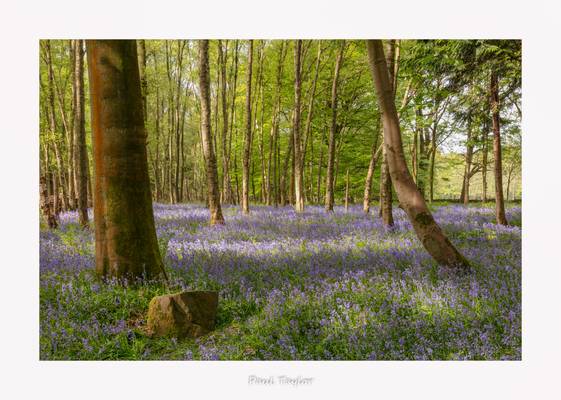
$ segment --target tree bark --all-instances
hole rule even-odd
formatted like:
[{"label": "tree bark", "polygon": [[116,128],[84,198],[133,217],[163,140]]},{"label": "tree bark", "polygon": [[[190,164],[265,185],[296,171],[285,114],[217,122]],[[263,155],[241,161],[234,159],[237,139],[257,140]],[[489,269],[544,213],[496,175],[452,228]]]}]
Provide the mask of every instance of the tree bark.
[{"label": "tree bark", "polygon": [[[392,185],[387,158],[387,147],[385,144],[382,149],[382,160],[380,176],[380,212],[384,226],[393,226],[394,224],[392,208],[392,200],[393,196],[392,191]],[[396,69],[398,65],[396,61],[396,40],[390,40],[387,44],[388,51],[386,57],[386,61],[390,79],[390,82],[393,99],[395,102],[395,95],[397,78]]]},{"label": "tree bark", "polygon": [[224,52],[221,40],[218,43],[218,51],[220,67],[221,85],[221,98],[223,122],[222,131],[222,166],[223,188],[223,192],[222,201],[225,203],[232,203],[232,191],[229,168],[228,142],[229,122],[228,117],[227,90],[226,70],[227,64],[227,44]]},{"label": "tree bark", "polygon": [[289,140],[288,147],[283,164],[281,171],[279,171],[280,177],[280,205],[284,206],[290,203],[291,194],[291,190],[287,186],[287,179],[289,180],[288,184],[292,187],[292,173],[290,177],[287,176],[289,172],[289,164],[292,160],[293,149],[294,145],[294,136],[291,131],[291,133],[289,136]]},{"label": "tree bark", "polygon": [[345,207],[345,211],[348,211],[349,199],[349,171],[348,167],[346,171],[345,188],[345,201],[344,203]]},{"label": "tree bark", "polygon": [[304,197],[303,174],[303,159],[300,129],[301,97],[301,66],[302,44],[302,40],[297,40],[295,44],[294,58],[295,74],[294,88],[295,96],[295,101],[293,119],[294,151],[294,160],[295,188],[294,192],[295,196],[295,211],[299,213],[304,212]]},{"label": "tree bark", "polygon": [[498,224],[503,225],[508,225],[505,212],[503,192],[502,175],[502,162],[501,139],[499,113],[500,113],[498,77],[496,72],[492,70],[491,74],[490,85],[491,103],[493,130],[493,145],[494,165],[495,187],[495,199],[496,219]]},{"label": "tree bark", "polygon": [[328,159],[326,182],[325,207],[326,211],[331,212],[333,211],[334,199],[334,173],[335,151],[335,145],[337,126],[337,96],[338,82],[345,46],[345,41],[342,41],[340,45],[338,54],[336,60],[333,78],[331,94],[331,124],[329,136]]},{"label": "tree bark", "polygon": [[470,176],[472,161],[473,152],[472,133],[472,118],[471,113],[468,116],[467,126],[467,130],[466,147],[465,166],[463,186],[461,201],[466,205],[470,204],[469,203],[469,190]]},{"label": "tree bark", "polygon": [[489,128],[487,118],[485,121],[483,128],[482,143],[483,141],[482,158],[482,181],[483,189],[482,200],[484,203],[487,202],[487,176],[488,154],[488,128]]},{"label": "tree bark", "polygon": [[[234,46],[234,55],[233,78],[232,91],[231,110],[230,114],[229,135],[227,162],[228,166],[230,166],[230,162],[232,149],[232,140],[233,136],[236,107],[235,108],[236,102],[237,78],[238,74],[239,50],[239,42],[240,41],[236,40]],[[231,198],[233,203],[239,203],[239,191],[238,184],[237,167],[235,167],[234,170],[236,185],[236,195],[234,199],[233,193]],[[235,162],[234,165],[238,165]],[[237,134],[237,128],[236,131]]]},{"label": "tree bark", "polygon": [[375,130],[376,134],[375,139],[372,145],[371,152],[371,156],[367,173],[365,181],[365,185],[363,201],[363,210],[367,215],[370,211],[371,193],[373,176],[380,153],[383,146],[378,146],[378,143],[381,129],[380,118],[377,119]]},{"label": "tree bark", "polygon": [[201,100],[201,120],[202,144],[205,157],[207,182],[208,200],[210,212],[210,225],[220,224],[224,224],[224,220],[221,209],[217,168],[213,145],[212,141],[213,137],[211,132],[210,117],[210,77],[208,57],[208,40],[201,40],[199,43],[199,85]]},{"label": "tree bark", "polygon": [[84,107],[84,91],[83,62],[84,54],[82,40],[73,40],[74,50],[74,78],[73,82],[74,86],[74,119],[73,123],[74,135],[74,156],[75,162],[74,166],[77,184],[76,188],[79,222],[84,227],[88,226],[88,219],[87,178],[88,162],[86,144],[85,128]]},{"label": "tree bark", "polygon": [[141,87],[142,99],[144,115],[145,123],[147,119],[147,90],[146,67],[146,51],[145,40],[138,40],[138,54],[139,74]]},{"label": "tree bark", "polygon": [[41,209],[44,216],[47,221],[48,229],[56,229],[58,226],[58,224],[56,216],[49,192],[48,187],[48,182],[46,176],[40,176],[40,195]]},{"label": "tree bark", "polygon": [[156,235],[149,181],[146,147],[146,138],[136,45],[135,40],[87,40],[87,48],[95,174],[94,218],[95,224],[96,270],[100,276],[134,279],[152,278],[165,273],[161,259]]},{"label": "tree bark", "polygon": [[53,146],[57,168],[57,172],[56,176],[58,180],[57,191],[57,195],[55,201],[56,209],[58,209],[59,196],[58,195],[58,188],[60,187],[62,195],[61,199],[62,201],[62,207],[65,211],[69,208],[64,177],[64,164],[61,151],[59,147],[57,135],[57,125],[56,120],[54,78],[50,41],[46,39],[45,44],[46,59],[48,71],[48,90],[49,112],[49,125],[51,133],[53,136]]},{"label": "tree bark", "polygon": [[277,153],[279,129],[279,116],[281,104],[282,85],[283,63],[284,63],[285,51],[284,41],[282,41],[279,50],[277,65],[275,101],[273,106],[272,117],[269,153],[267,170],[268,169],[266,180],[267,180],[267,197],[266,202],[269,206],[273,201],[277,206],[278,202],[277,167]]},{"label": "tree bark", "polygon": [[418,237],[429,254],[440,264],[462,268],[469,268],[468,262],[452,244],[435,221],[422,196],[414,182],[407,166],[403,150],[399,120],[394,101],[393,90],[384,54],[383,46],[381,40],[368,40],[367,45],[369,62],[382,115],[384,130],[384,145],[387,149],[387,158],[389,170],[399,201],[409,218]]},{"label": "tree bark", "polygon": [[248,47],[249,45],[248,54],[246,93],[246,119],[244,141],[243,168],[242,169],[242,212],[245,214],[249,214],[249,174],[251,145],[252,125],[251,95],[252,73],[253,49],[253,40],[249,40]]},{"label": "tree bark", "polygon": [[436,142],[437,128],[435,123],[432,130],[431,140],[430,161],[430,168],[429,185],[430,195],[429,200],[431,204],[434,200],[434,189],[435,167],[435,162],[437,147]]}]

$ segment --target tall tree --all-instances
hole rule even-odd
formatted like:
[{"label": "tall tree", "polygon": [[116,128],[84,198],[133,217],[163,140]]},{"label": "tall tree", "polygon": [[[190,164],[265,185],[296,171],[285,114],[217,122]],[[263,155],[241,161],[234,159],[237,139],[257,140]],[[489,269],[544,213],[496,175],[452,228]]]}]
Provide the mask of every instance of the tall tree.
[{"label": "tall tree", "polygon": [[141,88],[143,107],[145,123],[148,115],[147,108],[147,90],[146,65],[146,49],[145,40],[138,40],[138,52],[139,74],[140,78]]},{"label": "tall tree", "polygon": [[348,167],[346,171],[345,188],[345,198],[344,203],[345,211],[348,211],[349,201],[349,170]]},{"label": "tall tree", "polygon": [[376,124],[375,133],[375,138],[371,148],[371,155],[366,177],[365,182],[365,186],[363,200],[363,210],[367,215],[370,211],[371,191],[372,187],[372,183],[374,172],[379,156],[382,146],[378,147],[378,143],[380,134],[380,118],[378,117]]},{"label": "tall tree", "polygon": [[48,84],[49,124],[50,131],[54,141],[52,142],[55,155],[56,167],[56,174],[54,182],[54,196],[55,194],[54,204],[55,214],[59,207],[59,200],[58,187],[61,191],[62,208],[66,211],[69,207],[66,187],[64,176],[64,164],[62,150],[59,144],[58,135],[58,130],[56,117],[55,100],[55,88],[53,64],[52,57],[51,44],[50,40],[45,40],[45,46],[46,60],[48,71]]},{"label": "tall tree", "polygon": [[296,212],[304,212],[303,159],[300,129],[301,97],[301,67],[302,45],[302,40],[297,40],[295,44],[294,56],[295,79],[294,84],[295,100],[293,118],[294,152],[295,196],[295,208]]},{"label": "tall tree", "polygon": [[92,140],[94,151],[94,209],[96,260],[96,270],[99,275],[123,278],[154,278],[161,273],[165,276],[156,235],[149,181],[143,108],[137,56],[137,48],[135,40],[87,40],[87,51],[91,107]]},{"label": "tall tree", "polygon": [[317,44],[318,52],[317,50],[315,73],[312,83],[311,91],[309,96],[307,114],[304,135],[305,133],[303,148],[303,155],[302,153],[303,160],[305,160],[308,147],[310,148],[309,165],[309,191],[308,198],[313,202],[313,187],[314,183],[312,178],[313,174],[313,136],[311,133],[312,120],[314,109],[314,103],[316,99],[316,91],[319,74],[322,51],[322,43],[320,39]]},{"label": "tall tree", "polygon": [[384,53],[383,45],[381,40],[367,40],[368,58],[382,115],[384,130],[384,145],[387,149],[387,158],[389,170],[399,201],[409,218],[418,237],[429,254],[439,263],[444,265],[462,268],[469,268],[469,263],[452,244],[435,221],[412,177],[407,167],[403,149],[399,119],[394,100],[394,92]]},{"label": "tall tree", "polygon": [[497,224],[506,225],[508,224],[505,212],[503,191],[502,174],[502,159],[501,142],[500,121],[499,117],[500,113],[499,92],[498,76],[495,70],[491,71],[490,84],[490,90],[493,132],[493,147],[494,163],[496,216]]},{"label": "tall tree", "polygon": [[222,160],[223,192],[222,201],[225,203],[232,203],[232,191],[229,168],[228,136],[229,128],[229,123],[227,95],[227,58],[228,42],[226,41],[223,49],[222,41],[218,40],[218,52],[220,69],[221,99],[223,123],[222,128],[222,138],[221,142],[222,148]]},{"label": "tall tree", "polygon": [[331,92],[331,125],[329,135],[327,172],[326,181],[325,207],[326,211],[333,211],[334,201],[334,173],[335,153],[337,126],[337,97],[338,83],[345,45],[345,41],[341,41],[335,64]]},{"label": "tall tree", "polygon": [[[393,226],[394,222],[392,208],[392,185],[387,158],[387,146],[384,145],[382,149],[382,162],[380,174],[380,207],[379,211],[385,226]],[[390,85],[393,97],[393,101],[395,101],[398,62],[396,60],[396,40],[389,40],[387,44],[387,50],[386,60],[390,81]]]},{"label": "tall tree", "polygon": [[220,194],[218,184],[218,177],[216,161],[213,144],[213,137],[211,132],[210,117],[210,77],[208,55],[208,40],[201,40],[199,43],[199,85],[201,101],[201,120],[202,142],[203,149],[206,166],[208,201],[210,212],[210,225],[220,224],[224,224],[224,220],[221,209],[220,198]]},{"label": "tall tree", "polygon": [[461,200],[466,206],[469,202],[470,190],[470,182],[472,165],[473,151],[472,126],[472,114],[470,110],[467,117],[467,130],[466,145],[465,166],[463,184],[462,192],[461,196]]},{"label": "tall tree", "polygon": [[281,41],[279,48],[276,72],[276,79],[275,98],[273,106],[272,115],[270,141],[268,163],[268,172],[266,177],[267,185],[267,205],[271,205],[272,201],[276,207],[279,201],[279,186],[277,183],[278,167],[277,169],[278,159],[277,155],[279,130],[279,117],[281,105],[282,85],[282,79],[284,59],[286,53],[284,41]]},{"label": "tall tree", "polygon": [[249,172],[251,151],[252,133],[252,125],[251,92],[252,76],[253,54],[253,40],[248,40],[248,60],[247,69],[246,92],[246,119],[244,141],[244,146],[242,176],[242,212],[245,214],[249,214]]},{"label": "tall tree", "polygon": [[73,40],[74,52],[74,58],[73,90],[74,98],[74,118],[73,122],[74,136],[73,142],[75,147],[74,152],[75,155],[74,160],[75,161],[74,168],[76,176],[76,191],[79,215],[79,223],[83,226],[88,226],[88,215],[87,182],[88,160],[86,145],[85,127],[84,106],[84,76],[83,63],[84,53],[82,40]]}]

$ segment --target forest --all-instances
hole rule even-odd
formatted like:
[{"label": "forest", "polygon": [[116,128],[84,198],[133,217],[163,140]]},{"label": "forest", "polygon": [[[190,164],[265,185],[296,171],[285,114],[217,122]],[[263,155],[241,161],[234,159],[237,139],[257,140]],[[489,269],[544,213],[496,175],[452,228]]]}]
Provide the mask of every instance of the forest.
[{"label": "forest", "polygon": [[521,360],[522,41],[518,40],[79,40],[40,40],[39,64],[40,100],[40,359],[48,360]]}]

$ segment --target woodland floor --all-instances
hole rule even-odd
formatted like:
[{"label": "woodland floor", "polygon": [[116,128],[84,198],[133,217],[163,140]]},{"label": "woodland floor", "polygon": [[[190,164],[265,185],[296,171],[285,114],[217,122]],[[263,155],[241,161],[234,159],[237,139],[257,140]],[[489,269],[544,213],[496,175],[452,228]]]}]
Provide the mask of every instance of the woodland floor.
[{"label": "woodland floor", "polygon": [[124,360],[167,359],[277,360],[450,359],[521,359],[521,210],[519,206],[508,206],[507,217],[512,226],[504,227],[495,224],[493,205],[474,204],[467,207],[460,205],[443,205],[433,208],[436,219],[453,241],[473,264],[473,272],[463,275],[436,265],[423,250],[402,210],[394,209],[395,227],[386,230],[381,224],[376,206],[367,217],[358,205],[346,211],[339,206],[330,216],[320,207],[308,206],[304,215],[296,215],[292,209],[254,206],[249,217],[241,215],[238,207],[225,207],[226,226],[208,227],[208,210],[199,205],[155,205],[157,231],[161,248],[172,283],[170,291],[211,289],[220,291],[217,330],[197,340],[149,339],[143,332],[148,303],[153,296],[170,292],[159,283],[150,282],[140,286],[103,282],[95,278],[92,229],[83,230],[78,226],[76,213],[63,213],[60,228],[52,231],[40,228],[40,359],[120,359]]}]

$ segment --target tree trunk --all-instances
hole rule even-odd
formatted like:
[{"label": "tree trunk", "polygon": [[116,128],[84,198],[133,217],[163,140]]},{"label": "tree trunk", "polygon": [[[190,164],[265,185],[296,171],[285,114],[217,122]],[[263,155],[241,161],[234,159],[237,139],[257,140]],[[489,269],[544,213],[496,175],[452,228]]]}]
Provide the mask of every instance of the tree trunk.
[{"label": "tree trunk", "polygon": [[371,152],[371,156],[367,173],[365,181],[365,185],[363,201],[363,210],[367,215],[370,211],[371,192],[372,186],[372,182],[374,173],[379,156],[381,150],[383,146],[378,146],[378,143],[381,129],[380,118],[377,119],[375,130],[376,134],[375,139],[372,145]]},{"label": "tree trunk", "polygon": [[349,171],[348,167],[346,171],[345,190],[345,201],[344,203],[345,207],[345,211],[348,211],[349,199]]},{"label": "tree trunk", "polygon": [[273,107],[272,116],[271,130],[269,151],[268,164],[267,168],[268,172],[266,177],[267,183],[267,197],[266,202],[268,206],[274,201],[276,206],[278,202],[277,167],[277,153],[279,129],[279,116],[281,104],[282,84],[282,76],[285,53],[284,41],[282,41],[279,50],[277,65],[275,100]]},{"label": "tree trunk", "polygon": [[142,99],[144,115],[145,123],[147,119],[147,90],[146,67],[146,51],[145,40],[138,40],[138,54],[139,74],[141,87]]},{"label": "tree trunk", "polygon": [[44,216],[47,222],[49,229],[56,229],[58,226],[56,215],[54,211],[52,202],[49,193],[48,186],[48,182],[46,176],[40,176],[40,195],[41,209]]},{"label": "tree trunk", "polygon": [[496,217],[497,223],[503,225],[508,225],[505,212],[503,192],[502,175],[502,161],[501,142],[499,112],[499,90],[497,73],[494,71],[491,72],[490,88],[492,117],[493,127],[493,148],[494,162]]},{"label": "tree trunk", "polygon": [[161,273],[165,274],[159,251],[152,208],[146,149],[146,132],[144,124],[136,42],[132,40],[87,40],[87,47],[95,173],[94,219],[95,225],[96,269],[99,276],[136,279],[155,277]]},{"label": "tree trunk", "polygon": [[251,144],[252,126],[251,95],[252,73],[253,45],[253,40],[249,40],[248,47],[249,45],[248,54],[246,100],[246,119],[244,141],[243,168],[242,169],[242,212],[245,214],[249,214],[249,175]]},{"label": "tree trunk", "polygon": [[295,101],[293,119],[294,151],[294,160],[295,188],[294,192],[295,196],[295,211],[299,213],[304,212],[304,197],[303,174],[303,159],[301,138],[300,131],[301,95],[301,66],[302,44],[302,40],[297,40],[295,44],[294,58],[295,74],[294,88],[295,94]]},{"label": "tree trunk", "polygon": [[469,186],[473,152],[472,133],[472,119],[471,112],[468,116],[467,127],[466,152],[465,160],[466,162],[465,166],[463,186],[461,200],[465,205],[469,205]]},{"label": "tree trunk", "polygon": [[431,137],[430,170],[429,182],[430,196],[430,203],[434,202],[434,189],[435,167],[435,160],[437,148],[436,141],[436,123],[433,128]]},{"label": "tree trunk", "polygon": [[228,155],[228,136],[229,128],[227,96],[227,83],[226,78],[227,56],[226,58],[227,50],[227,45],[224,52],[222,45],[222,41],[218,41],[218,51],[220,67],[221,81],[221,97],[223,122],[222,131],[222,166],[223,188],[223,192],[222,201],[227,204],[232,202],[232,191],[229,168]]},{"label": "tree trunk", "polygon": [[[228,151],[227,158],[227,164],[229,168],[230,163],[232,148],[232,142],[234,127],[234,119],[236,108],[236,100],[237,78],[238,72],[239,50],[239,43],[236,39],[234,46],[234,55],[233,78],[231,108],[230,116],[229,133]],[[239,203],[239,195],[237,171],[237,166],[234,170],[235,174],[236,184],[236,195],[235,199],[231,191],[231,199],[233,203]]]},{"label": "tree trunk", "polygon": [[387,147],[384,142],[382,149],[382,161],[380,173],[380,202],[379,200],[380,206],[379,213],[385,226],[393,226],[394,224],[392,208],[392,185],[387,158]]},{"label": "tree trunk", "polygon": [[84,106],[84,93],[83,60],[84,55],[83,48],[83,42],[80,40],[73,40],[75,57],[74,64],[74,91],[74,119],[73,123],[74,137],[75,170],[77,181],[76,191],[78,207],[79,223],[84,227],[88,226],[87,181],[88,160],[87,155],[85,129]]},{"label": "tree trunk", "polygon": [[[55,154],[55,158],[57,166],[57,180],[58,178],[57,193],[60,186],[62,196],[62,207],[65,211],[69,208],[64,177],[64,164],[61,151],[59,147],[57,135],[56,113],[55,108],[54,72],[53,70],[50,41],[46,39],[45,43],[46,59],[48,70],[48,88],[49,110],[49,125],[53,139],[53,147]],[[58,209],[58,204],[59,200],[57,195],[55,208]]]},{"label": "tree trunk", "polygon": [[[74,131],[66,116],[65,95],[62,85],[58,84],[56,79],[54,79],[54,85],[57,96],[59,109],[64,135],[66,141],[67,157],[68,162],[66,179],[69,204],[69,208],[73,210],[77,208],[77,196],[76,191],[77,186],[75,169],[74,146]],[[69,76],[73,79],[73,72],[75,57],[73,47],[73,40],[69,41],[70,59],[69,59],[71,67]],[[72,104],[71,117],[69,118],[73,118],[74,103]],[[72,98],[74,98],[74,93],[72,90]]]},{"label": "tree trunk", "polygon": [[155,128],[155,138],[156,146],[154,160],[154,168],[155,190],[155,197],[156,201],[160,201],[162,194],[161,186],[160,169],[159,147],[160,135],[160,102],[159,85],[156,88],[156,105]]},{"label": "tree trunk", "polygon": [[290,203],[291,194],[291,190],[287,186],[287,178],[288,178],[290,187],[292,184],[292,173],[290,177],[288,177],[287,177],[289,169],[289,163],[291,163],[294,144],[294,134],[289,135],[289,140],[287,152],[284,159],[282,169],[278,174],[281,174],[280,179],[280,203],[282,207]]},{"label": "tree trunk", "polygon": [[488,153],[488,124],[487,118],[483,128],[482,143],[483,141],[482,158],[482,181],[483,189],[482,200],[484,203],[487,202],[487,175]]},{"label": "tree trunk", "polygon": [[466,268],[470,267],[467,261],[452,244],[435,221],[426,204],[423,197],[414,182],[407,167],[402,144],[400,126],[394,100],[393,90],[384,54],[383,44],[380,40],[367,40],[368,57],[380,108],[382,112],[384,131],[384,144],[387,148],[387,159],[392,182],[396,190],[399,201],[407,214],[417,235],[425,248],[434,259],[440,264],[457,267]]},{"label": "tree trunk", "polygon": [[429,144],[428,129],[424,126],[423,117],[422,106],[417,106],[416,113],[416,121],[418,122],[419,150],[416,184],[424,198],[426,198],[426,188],[428,171],[427,171],[429,164],[428,158],[430,151]]},{"label": "tree trunk", "polygon": [[224,220],[221,209],[217,168],[212,139],[210,120],[210,76],[208,58],[208,40],[201,40],[199,43],[199,85],[201,100],[201,120],[202,144],[205,157],[207,182],[208,200],[210,212],[210,225],[220,224],[224,224]]},{"label": "tree trunk", "polygon": [[[380,210],[379,210],[384,226],[393,226],[394,224],[392,208],[392,200],[393,196],[392,191],[392,185],[387,158],[387,147],[385,144],[382,149],[382,160],[380,178]],[[388,54],[387,52],[386,59],[387,67],[389,72],[390,82],[393,99],[395,102],[395,95],[397,78],[396,69],[398,65],[396,61],[396,40],[390,40],[387,44]]]},{"label": "tree trunk", "polygon": [[337,126],[337,96],[338,82],[345,46],[345,41],[342,40],[336,60],[333,78],[331,94],[331,124],[329,136],[328,159],[326,182],[325,207],[326,211],[333,211],[334,199],[334,173],[335,151],[335,145]]}]

